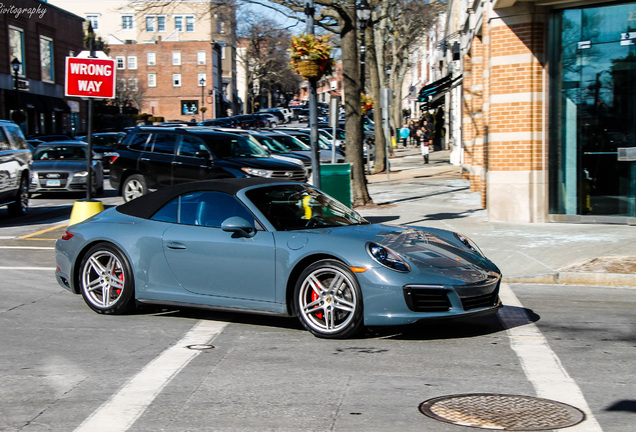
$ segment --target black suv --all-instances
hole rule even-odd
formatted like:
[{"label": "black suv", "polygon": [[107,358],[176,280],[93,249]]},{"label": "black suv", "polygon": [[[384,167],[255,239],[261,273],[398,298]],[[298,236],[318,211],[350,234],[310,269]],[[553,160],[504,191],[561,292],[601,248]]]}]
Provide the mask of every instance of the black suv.
[{"label": "black suv", "polygon": [[267,177],[298,181],[307,181],[307,172],[302,166],[287,162],[271,159],[266,151],[243,136],[215,131],[208,128],[197,127],[183,128],[149,127],[138,127],[130,132],[112,155],[110,161],[110,184],[127,202],[151,190],[191,181],[219,178],[248,177]]}]

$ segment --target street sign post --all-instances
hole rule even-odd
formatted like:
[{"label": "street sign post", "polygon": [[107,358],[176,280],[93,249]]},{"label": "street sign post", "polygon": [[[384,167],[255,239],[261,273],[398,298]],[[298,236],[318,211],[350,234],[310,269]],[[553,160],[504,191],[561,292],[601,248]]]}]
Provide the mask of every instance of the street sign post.
[{"label": "street sign post", "polygon": [[88,143],[87,156],[87,191],[86,200],[75,202],[71,215],[70,224],[78,223],[103,210],[103,203],[91,199],[92,187],[92,146],[92,139],[93,99],[115,99],[115,78],[116,72],[115,61],[106,57],[102,52],[98,57],[92,47],[88,56],[66,57],[65,80],[65,96],[88,98],[88,130],[87,139]]}]

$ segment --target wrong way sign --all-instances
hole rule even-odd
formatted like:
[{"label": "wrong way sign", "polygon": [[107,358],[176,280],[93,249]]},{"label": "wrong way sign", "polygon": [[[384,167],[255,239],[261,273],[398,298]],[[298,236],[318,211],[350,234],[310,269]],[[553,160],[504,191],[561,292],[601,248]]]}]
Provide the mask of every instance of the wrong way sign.
[{"label": "wrong way sign", "polygon": [[66,57],[65,95],[70,96],[96,98],[109,98],[111,99],[115,97],[115,61],[111,59],[89,58]]}]

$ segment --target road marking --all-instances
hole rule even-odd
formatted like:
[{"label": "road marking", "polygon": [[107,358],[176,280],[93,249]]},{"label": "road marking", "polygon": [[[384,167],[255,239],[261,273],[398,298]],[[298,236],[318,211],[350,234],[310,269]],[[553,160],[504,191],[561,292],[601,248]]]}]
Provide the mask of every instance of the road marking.
[{"label": "road marking", "polygon": [[54,267],[18,267],[0,266],[0,270],[18,270],[22,271],[24,270],[29,271],[34,270],[38,270],[53,271],[57,269]]},{"label": "road marking", "polygon": [[592,413],[582,392],[574,380],[570,377],[557,356],[552,350],[536,324],[532,323],[523,306],[507,284],[501,284],[500,298],[506,306],[499,311],[499,317],[503,325],[507,328],[511,346],[517,355],[528,379],[534,387],[538,397],[559,401],[573,406],[583,411],[586,416],[586,420],[576,426],[567,428],[567,432],[602,432],[602,428]]},{"label": "road marking", "polygon": [[147,365],[135,376],[131,379],[115,394],[80,425],[74,432],[123,432],[129,429],[162,390],[191,360],[202,352],[201,350],[191,350],[186,346],[200,344],[208,344],[224,329],[227,323],[212,321],[200,321],[179,341],[159,355]]},{"label": "road marking", "polygon": [[68,226],[68,223],[63,223],[65,224],[61,224],[44,229],[27,235],[21,236],[20,239],[27,239],[33,237],[52,231],[63,227]]},{"label": "road marking", "polygon": [[34,250],[53,250],[56,248],[52,247],[46,247],[26,246],[0,246],[0,249],[15,249]]}]

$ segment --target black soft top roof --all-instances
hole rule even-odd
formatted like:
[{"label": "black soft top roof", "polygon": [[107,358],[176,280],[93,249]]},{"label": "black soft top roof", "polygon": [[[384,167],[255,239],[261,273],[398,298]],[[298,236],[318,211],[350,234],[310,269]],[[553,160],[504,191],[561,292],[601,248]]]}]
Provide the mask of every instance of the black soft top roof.
[{"label": "black soft top roof", "polygon": [[[284,184],[290,182],[277,179],[252,177],[248,178],[231,178],[201,181],[189,182],[159,190],[137,198],[117,207],[117,211],[123,214],[148,219],[166,204],[178,196],[187,193],[202,191],[216,191],[234,195],[241,189],[248,187],[266,184]],[[290,183],[298,184],[296,181]]]}]

